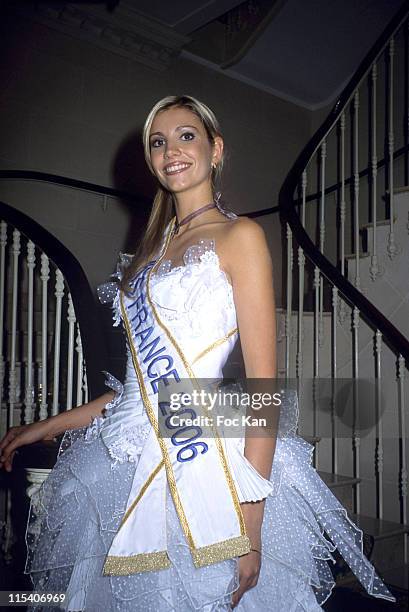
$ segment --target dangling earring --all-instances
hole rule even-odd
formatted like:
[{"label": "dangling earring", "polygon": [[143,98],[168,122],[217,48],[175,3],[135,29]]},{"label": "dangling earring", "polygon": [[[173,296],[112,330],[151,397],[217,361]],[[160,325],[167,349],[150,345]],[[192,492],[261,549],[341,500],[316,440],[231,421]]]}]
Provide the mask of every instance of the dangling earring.
[{"label": "dangling earring", "polygon": [[214,162],[212,162],[211,166],[213,170],[216,169],[216,163]]}]

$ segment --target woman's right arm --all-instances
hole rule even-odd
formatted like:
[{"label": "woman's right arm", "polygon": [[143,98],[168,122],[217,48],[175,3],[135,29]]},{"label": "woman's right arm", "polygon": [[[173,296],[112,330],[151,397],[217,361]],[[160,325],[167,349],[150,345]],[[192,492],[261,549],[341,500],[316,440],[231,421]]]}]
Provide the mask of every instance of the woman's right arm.
[{"label": "woman's right arm", "polygon": [[47,419],[53,438],[69,429],[74,429],[89,425],[95,416],[101,416],[102,413],[107,403],[111,401],[114,395],[114,391],[110,391],[95,399],[82,405],[60,413]]},{"label": "woman's right arm", "polygon": [[42,440],[50,440],[69,429],[74,429],[89,425],[94,417],[101,415],[107,403],[113,399],[114,392],[110,391],[90,402],[63,412],[49,418],[26,425],[11,427],[0,443],[0,469],[4,467],[7,471],[11,471],[13,458],[16,448]]}]

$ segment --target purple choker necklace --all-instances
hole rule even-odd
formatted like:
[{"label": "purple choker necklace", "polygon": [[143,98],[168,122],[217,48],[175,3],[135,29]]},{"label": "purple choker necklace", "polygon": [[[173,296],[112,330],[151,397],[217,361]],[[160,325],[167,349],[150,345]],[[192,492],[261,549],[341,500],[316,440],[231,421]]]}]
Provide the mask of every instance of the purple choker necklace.
[{"label": "purple choker necklace", "polygon": [[199,215],[207,210],[209,210],[216,207],[216,206],[215,202],[213,202],[206,205],[205,205],[189,214],[185,217],[179,222],[176,220],[173,231],[173,235],[174,235],[178,234],[179,230],[179,228],[183,225],[187,223],[192,219]]}]

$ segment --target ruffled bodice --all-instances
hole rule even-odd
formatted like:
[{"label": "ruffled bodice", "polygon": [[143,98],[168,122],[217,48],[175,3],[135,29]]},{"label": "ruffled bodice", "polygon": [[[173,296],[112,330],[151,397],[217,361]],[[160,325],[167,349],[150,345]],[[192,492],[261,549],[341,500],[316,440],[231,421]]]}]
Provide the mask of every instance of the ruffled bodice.
[{"label": "ruffled bodice", "polygon": [[197,377],[221,377],[223,367],[237,339],[237,322],[232,287],[225,273],[221,268],[218,256],[215,250],[215,240],[203,239],[199,243],[189,247],[185,253],[183,265],[174,267],[169,259],[162,261],[156,273],[151,278],[151,296],[161,318],[174,337]]},{"label": "ruffled bodice", "polygon": [[[214,239],[201,239],[198,243],[190,246],[184,253],[182,265],[173,266],[171,260],[165,258],[151,277],[150,290],[153,303],[160,317],[176,340],[184,355],[190,364],[196,377],[221,377],[222,369],[238,337],[236,314],[233,296],[233,289],[225,272],[221,269],[219,258],[216,252]],[[116,283],[110,282],[98,287],[99,298],[104,304],[112,300],[114,309],[114,325],[119,325],[121,321],[119,301],[119,292]],[[129,256],[121,255],[121,264],[126,264]],[[129,350],[127,376],[133,368],[129,360]],[[121,277],[119,273],[113,276]]]}]

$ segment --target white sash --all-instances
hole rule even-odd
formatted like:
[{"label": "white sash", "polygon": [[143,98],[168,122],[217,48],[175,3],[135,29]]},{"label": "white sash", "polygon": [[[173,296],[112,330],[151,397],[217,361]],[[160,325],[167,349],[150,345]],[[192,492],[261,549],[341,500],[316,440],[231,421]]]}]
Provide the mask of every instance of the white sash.
[{"label": "white sash", "polygon": [[[248,553],[250,546],[235,484],[230,472],[223,445],[216,431],[203,428],[190,440],[175,436],[175,429],[169,426],[169,435],[159,435],[158,409],[163,417],[172,414],[163,403],[159,406],[158,395],[161,385],[172,383],[172,391],[177,388],[177,382],[183,379],[182,390],[187,391],[186,382],[193,386],[197,383],[189,364],[175,340],[158,315],[150,295],[150,278],[166,252],[176,218],[171,221],[158,261],[147,264],[139,273],[133,283],[132,297],[128,297],[121,293],[120,300],[121,312],[144,405],[152,425],[137,466],[125,513],[111,546],[103,570],[105,575],[124,575],[167,568],[171,565],[166,548],[166,482],[168,483],[178,516],[196,568]],[[161,432],[167,421],[162,417]]]}]

